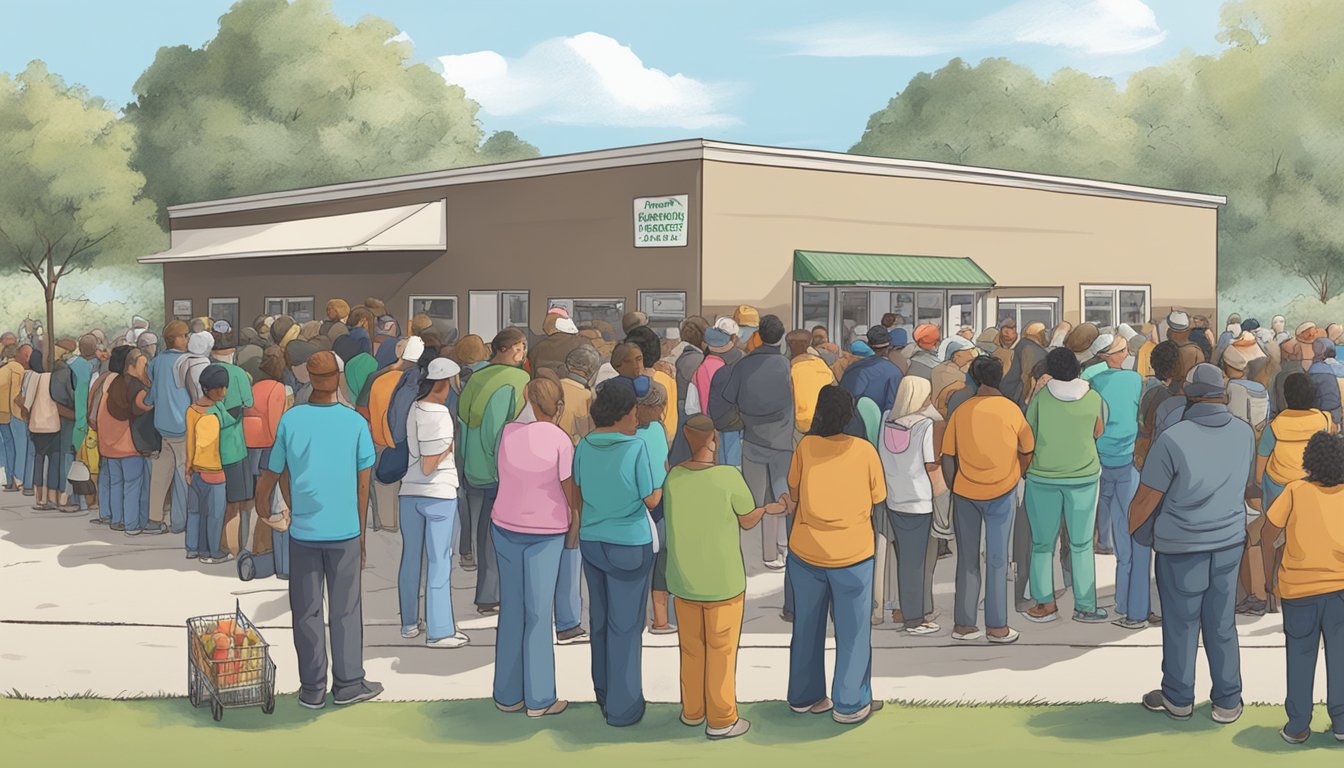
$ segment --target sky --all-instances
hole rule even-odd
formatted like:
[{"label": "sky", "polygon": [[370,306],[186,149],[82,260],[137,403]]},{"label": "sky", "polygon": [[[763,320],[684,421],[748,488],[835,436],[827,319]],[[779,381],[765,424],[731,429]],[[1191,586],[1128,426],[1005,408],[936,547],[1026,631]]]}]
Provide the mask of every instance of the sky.
[{"label": "sky", "polygon": [[[1064,67],[1118,79],[1187,51],[1212,54],[1222,47],[1215,39],[1222,0],[834,0],[824,3],[793,0],[686,0],[632,3],[627,0],[476,0],[332,0],[336,13],[347,22],[373,14],[393,21],[414,44],[417,59],[434,67],[481,104],[480,120],[486,131],[513,130],[547,155],[694,137],[768,145],[845,151],[858,141],[868,120],[918,72],[935,70],[957,56],[972,62],[1001,55],[1045,75]],[[131,101],[135,81],[162,46],[205,44],[231,0],[0,0],[0,72],[16,73],[33,59],[117,105]]]}]

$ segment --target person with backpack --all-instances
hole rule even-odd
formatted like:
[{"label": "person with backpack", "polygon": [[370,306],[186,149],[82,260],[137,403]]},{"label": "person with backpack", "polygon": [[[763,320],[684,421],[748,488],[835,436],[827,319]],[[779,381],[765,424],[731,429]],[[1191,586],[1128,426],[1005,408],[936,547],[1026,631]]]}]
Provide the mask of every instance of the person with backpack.
[{"label": "person with backpack", "polygon": [[[153,427],[161,436],[161,450],[152,456],[149,498],[150,532],[165,533],[169,530],[177,534],[185,530],[188,491],[185,480],[185,415],[193,400],[190,391],[177,373],[178,362],[185,357],[188,344],[188,326],[179,319],[166,324],[163,333],[164,350],[151,360],[148,373],[151,384],[146,404],[154,406]],[[164,513],[165,504],[170,508],[166,521]]]},{"label": "person with backpack", "polygon": [[122,373],[111,382],[104,396],[106,418],[96,422],[114,433],[113,439],[105,442],[112,454],[104,454],[108,459],[107,466],[110,476],[106,484],[109,495],[105,502],[113,505],[111,519],[120,521],[127,536],[139,536],[148,524],[148,485],[150,465],[147,452],[135,443],[133,426],[136,419],[145,417],[149,410],[145,401],[149,387],[147,376],[148,359],[139,349],[130,349],[123,360]]},{"label": "person with backpack", "polygon": [[232,327],[227,321],[219,320],[210,328],[213,339],[210,355],[211,364],[219,365],[229,374],[228,393],[220,406],[221,416],[220,452],[226,478],[225,493],[227,505],[224,524],[225,549],[235,558],[246,543],[244,539],[254,504],[255,483],[247,464],[248,451],[243,426],[244,409],[254,404],[251,377],[235,363],[236,351]]},{"label": "person with backpack", "polygon": [[[394,393],[398,390],[403,378],[409,375],[417,379],[412,392],[418,392],[419,363],[425,352],[425,344],[419,336],[411,336],[406,339],[396,362],[391,366],[373,374],[366,383],[367,416],[377,453],[376,466],[382,466],[385,452],[397,445],[394,435],[404,434],[405,426],[404,413],[393,419],[390,410]],[[376,471],[371,496],[369,527],[374,531],[383,530],[395,531],[399,529],[399,504],[395,485],[399,478],[385,479]],[[399,457],[399,466],[405,461]],[[409,415],[409,404],[405,413]]]},{"label": "person with backpack", "polygon": [[[252,385],[253,405],[244,409],[243,425],[245,441],[248,449],[248,464],[249,474],[255,487],[268,463],[283,412],[293,406],[293,393],[283,380],[286,369],[284,350],[278,346],[269,346],[264,350],[259,369],[260,376]],[[259,510],[248,553],[251,558],[261,558],[253,563],[251,574],[253,578],[273,574],[282,579],[288,579],[288,534],[273,531],[262,519],[282,514],[283,499],[278,499],[271,508]],[[240,574],[245,572],[242,554],[240,556]]]},{"label": "person with backpack", "polygon": [[125,532],[124,511],[121,503],[113,503],[112,473],[111,466],[114,456],[128,455],[135,450],[130,438],[129,423],[115,420],[108,412],[107,392],[109,388],[125,371],[126,360],[133,347],[123,345],[112,349],[108,363],[108,373],[99,377],[92,388],[87,413],[88,424],[96,437],[100,459],[98,482],[98,491],[100,499],[99,517],[95,519],[95,524],[108,525],[112,531]]},{"label": "person with backpack", "polygon": [[198,559],[205,564],[228,563],[234,557],[225,550],[222,539],[226,506],[226,478],[221,452],[221,441],[224,428],[225,414],[220,404],[226,399],[231,375],[222,365],[211,364],[201,371],[200,382],[205,394],[188,409],[186,416],[186,465],[187,483],[192,495],[189,499],[185,542],[187,559]]},{"label": "person with backpack", "polygon": [[1316,338],[1312,344],[1312,364],[1308,370],[1308,374],[1317,390],[1316,407],[1320,410],[1330,414],[1336,423],[1344,423],[1344,405],[1341,398],[1340,381],[1337,370],[1331,365],[1336,353],[1335,343],[1325,338]]}]

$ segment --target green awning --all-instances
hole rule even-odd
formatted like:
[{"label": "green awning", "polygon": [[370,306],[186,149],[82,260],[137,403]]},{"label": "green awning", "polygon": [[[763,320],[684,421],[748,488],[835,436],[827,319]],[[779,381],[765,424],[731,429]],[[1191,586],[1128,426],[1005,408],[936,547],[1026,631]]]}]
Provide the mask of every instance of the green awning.
[{"label": "green awning", "polygon": [[996,282],[970,258],[824,252],[795,250],[793,276],[795,282],[827,284],[884,285],[907,287],[986,289],[992,288]]}]

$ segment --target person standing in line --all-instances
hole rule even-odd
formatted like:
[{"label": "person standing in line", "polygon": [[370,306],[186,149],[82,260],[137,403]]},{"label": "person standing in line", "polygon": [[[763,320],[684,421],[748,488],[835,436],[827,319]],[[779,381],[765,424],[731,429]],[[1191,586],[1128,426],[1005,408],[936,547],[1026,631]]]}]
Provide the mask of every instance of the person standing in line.
[{"label": "person standing in line", "polygon": [[[570,352],[565,361],[566,374],[561,380],[564,404],[555,422],[570,438],[574,447],[593,429],[590,411],[594,396],[589,384],[601,362],[595,347],[585,344]],[[582,625],[582,604],[581,595],[582,559],[576,543],[563,549],[560,556],[559,575],[555,595],[555,627],[557,644],[564,645],[586,642],[589,635]]]},{"label": "person standing in line", "polygon": [[563,713],[568,703],[556,697],[555,664],[551,633],[563,552],[578,547],[578,512],[574,505],[576,496],[572,474],[574,444],[556,422],[565,409],[564,389],[552,379],[539,377],[528,384],[527,398],[536,420],[529,423],[514,422],[504,426],[499,449],[500,488],[492,519],[496,556],[500,567],[501,603],[495,656],[493,697],[497,707],[506,712],[526,708],[528,717],[535,718]]},{"label": "person standing in line", "polygon": [[609,726],[628,726],[640,722],[645,710],[642,682],[642,634],[647,615],[647,598],[654,559],[652,530],[648,510],[661,503],[663,491],[652,484],[652,469],[644,442],[637,436],[636,387],[617,382],[598,389],[591,412],[595,428],[580,443],[575,452],[573,471],[580,511],[579,540],[590,597],[591,645],[591,670],[595,696]]},{"label": "person standing in line", "polygon": [[682,430],[692,450],[692,457],[672,468],[667,477],[664,502],[668,552],[667,585],[674,597],[679,626],[681,701],[681,723],[693,728],[705,724],[709,740],[731,739],[747,733],[751,723],[738,715],[736,699],[736,666],[745,602],[746,579],[738,531],[753,529],[766,514],[783,515],[785,506],[777,501],[758,507],[740,474],[733,467],[716,466],[716,434],[712,420],[700,413],[688,419]]},{"label": "person standing in line", "polygon": [[[705,360],[704,332],[709,328],[708,323],[703,317],[693,316],[682,321],[679,327],[679,334],[681,339],[680,352],[674,351],[673,365],[676,372],[676,403],[679,425],[689,416],[686,410],[686,402],[690,392],[695,372]],[[675,465],[690,457],[690,448],[686,441],[684,430],[680,430],[674,435],[669,461]]]},{"label": "person standing in line", "polygon": [[1314,699],[1313,686],[1320,645],[1325,644],[1328,712],[1334,739],[1344,743],[1344,517],[1339,511],[1344,504],[1344,438],[1323,431],[1312,436],[1302,458],[1307,477],[1291,483],[1268,509],[1261,537],[1273,540],[1284,534],[1285,546],[1281,564],[1269,549],[1262,549],[1265,584],[1274,584],[1282,604],[1287,670],[1286,723],[1279,733],[1286,742],[1299,745],[1309,739]]},{"label": "person standing in line", "polygon": [[[128,536],[142,535],[148,523],[148,501],[149,458],[135,444],[134,421],[149,412],[145,402],[149,386],[147,379],[148,359],[137,349],[126,348],[120,375],[116,376],[107,389],[103,399],[106,417],[85,421],[113,431],[115,438],[110,441],[100,441],[100,455],[108,457],[107,469],[110,473],[106,486],[111,495],[103,502],[115,505],[110,516],[114,523],[120,523]],[[107,445],[111,453],[102,453],[101,445]]]},{"label": "person standing in line", "polygon": [[717,326],[706,330],[705,337],[708,352],[704,361],[694,374],[692,391],[688,393],[686,409],[687,414],[703,413],[713,418],[720,433],[720,462],[740,468],[743,425],[739,412],[723,399],[723,391],[730,377],[729,367],[742,358],[742,353],[733,343],[733,336]]},{"label": "person standing in line", "polygon": [[[159,452],[151,456],[151,465],[148,533],[182,533],[186,528],[188,491],[185,478],[186,444],[186,413],[194,399],[176,372],[179,360],[185,356],[188,342],[188,328],[184,322],[175,319],[165,326],[162,338],[165,349],[150,361],[149,376],[151,384],[145,403],[154,407],[154,426],[160,435],[162,444]],[[165,520],[165,505],[170,511]]]},{"label": "person standing in line", "polygon": [[[665,481],[668,468],[669,443],[663,431],[662,418],[668,406],[668,395],[659,383],[649,380],[644,394],[640,392],[640,382],[636,381],[636,392],[637,398],[636,413],[639,425],[635,434],[644,442],[647,453],[654,487],[661,488]],[[676,633],[677,627],[669,622],[669,608],[670,596],[667,589],[667,548],[660,545],[656,553],[651,580],[652,619],[649,630],[651,634],[664,635]],[[661,503],[650,509],[659,543],[665,541],[664,511]]]},{"label": "person standing in line", "polygon": [[1330,414],[1337,424],[1344,422],[1344,406],[1342,406],[1340,382],[1335,369],[1331,364],[1336,352],[1334,343],[1324,338],[1317,338],[1312,343],[1312,362],[1308,370],[1308,374],[1316,386],[1317,391],[1316,408]]},{"label": "person standing in line", "polygon": [[810,429],[815,410],[818,394],[822,388],[836,383],[833,373],[825,361],[811,350],[811,335],[802,330],[795,330],[788,333],[785,339],[790,355],[790,379],[793,391],[794,415],[794,428],[793,443],[795,447]]},{"label": "person standing in line", "polygon": [[531,372],[534,376],[543,368],[550,369],[558,375],[563,375],[564,361],[569,353],[580,346],[588,345],[587,340],[578,335],[578,328],[565,309],[556,306],[548,311],[542,327],[544,336],[536,345],[529,348],[527,361]]},{"label": "person standing in line", "polygon": [[125,532],[124,511],[119,503],[114,503],[113,478],[111,467],[115,456],[128,455],[135,450],[127,422],[114,420],[108,412],[107,393],[112,383],[124,373],[127,358],[133,347],[122,345],[112,350],[108,363],[108,373],[99,378],[92,390],[88,410],[88,422],[96,437],[101,466],[98,479],[100,503],[99,516],[91,520],[94,524],[108,525],[110,530]]},{"label": "person standing in line", "polygon": [[286,475],[287,511],[277,520],[265,518],[275,530],[290,533],[290,569],[289,593],[300,679],[299,704],[310,709],[325,708],[328,673],[327,636],[323,593],[330,610],[331,686],[335,704],[346,705],[371,700],[383,692],[381,684],[366,679],[363,667],[362,573],[365,558],[363,514],[367,506],[375,450],[367,423],[356,412],[337,403],[340,373],[334,353],[321,350],[306,361],[313,389],[308,403],[290,409],[282,416],[269,460],[257,489],[262,509],[271,509],[274,491]]},{"label": "person standing in line", "polygon": [[200,384],[205,394],[186,411],[186,480],[191,493],[189,501],[186,531],[186,559],[198,559],[205,564],[220,564],[234,559],[225,549],[222,539],[226,504],[226,478],[220,453],[224,419],[220,405],[227,396],[230,373],[220,365],[211,365],[201,372]]},{"label": "person standing in line", "polygon": [[48,464],[48,492],[56,494],[56,510],[68,514],[78,514],[81,510],[77,500],[71,497],[68,480],[69,470],[75,454],[74,434],[76,419],[75,402],[76,380],[74,372],[68,365],[76,349],[75,341],[67,338],[57,342],[50,380],[50,395],[60,418],[60,427],[53,462]]},{"label": "person standing in line", "polygon": [[[16,359],[17,347],[12,341],[0,349],[0,464],[5,470],[4,492],[19,492],[22,488],[23,466],[26,459],[26,430],[21,431],[16,423],[15,402],[22,379],[23,369]],[[25,437],[25,442],[20,442],[20,436]]]},{"label": "person standing in line", "polygon": [[527,344],[523,331],[512,327],[499,332],[491,343],[492,357],[489,364],[475,372],[463,389],[458,402],[459,438],[462,442],[464,491],[475,536],[474,551],[477,569],[475,602],[481,615],[498,614],[499,582],[489,524],[498,489],[497,451],[503,426],[518,417],[525,404],[525,389],[530,378],[521,366],[526,357]]},{"label": "person standing in line", "polygon": [[251,512],[254,506],[255,481],[250,474],[247,463],[247,447],[243,425],[244,410],[254,405],[251,379],[245,371],[234,363],[236,350],[233,340],[233,329],[227,321],[215,321],[211,330],[213,342],[210,358],[213,364],[220,365],[229,375],[226,398],[219,406],[221,423],[220,452],[225,474],[225,496],[227,504],[223,527],[225,548],[234,558],[246,546],[244,534],[248,529]]},{"label": "person standing in line", "polygon": [[[389,421],[389,411],[394,393],[404,376],[410,371],[417,368],[419,361],[425,354],[425,344],[419,336],[412,336],[407,339],[395,364],[374,374],[366,384],[368,418],[377,456],[381,458],[383,452],[395,445],[394,432]],[[371,506],[372,513],[369,525],[375,531],[384,529],[396,530],[400,527],[399,503],[396,499],[397,490],[395,485],[381,483],[375,480],[372,490],[373,502]]]},{"label": "person standing in line", "polygon": [[867,343],[874,355],[853,363],[845,372],[839,383],[857,400],[866,397],[875,403],[880,413],[890,409],[903,375],[900,370],[888,357],[890,346],[890,333],[880,325],[869,329],[867,333]]},{"label": "person standing in line", "polygon": [[[1011,366],[1004,368],[1003,392],[1025,412],[1030,393],[1035,390],[1035,371],[1043,365],[1047,352],[1047,330],[1045,324],[1040,322],[1031,322],[1026,325],[1013,351]],[[1001,361],[1003,355],[996,355]]]},{"label": "person standing in line", "polygon": [[32,477],[35,489],[34,511],[50,511],[56,508],[55,502],[59,486],[57,476],[60,472],[59,442],[61,425],[60,415],[51,395],[51,373],[46,372],[41,362],[34,357],[30,360],[31,369],[24,378],[22,409],[34,449],[34,458]]},{"label": "person standing in line", "polygon": [[468,644],[469,638],[459,631],[454,621],[451,598],[452,542],[457,514],[459,481],[455,464],[453,446],[455,425],[445,401],[459,371],[457,363],[444,358],[436,358],[429,362],[426,373],[419,383],[418,396],[407,419],[406,442],[408,455],[407,470],[400,483],[399,495],[402,547],[398,583],[402,638],[413,639],[420,634],[420,594],[422,565],[426,572],[424,605],[428,648],[459,648]]},{"label": "person standing in line", "polygon": [[[85,445],[89,433],[87,407],[89,389],[93,381],[102,372],[102,362],[99,358],[99,338],[91,334],[85,334],[78,339],[78,355],[71,358],[68,364],[72,378],[74,421],[72,444],[74,452],[88,465],[89,461],[81,450]],[[99,500],[95,494],[85,496],[85,504],[92,509],[97,509]],[[93,466],[88,468],[95,475],[99,469],[95,461]],[[72,494],[72,502],[77,503]]]},{"label": "person standing in line", "polygon": [[1159,435],[1144,462],[1139,489],[1130,508],[1130,531],[1138,538],[1151,541],[1156,557],[1157,584],[1163,610],[1163,654],[1161,687],[1142,696],[1143,707],[1182,721],[1192,716],[1195,698],[1195,663],[1201,634],[1212,678],[1212,718],[1221,725],[1235,722],[1242,713],[1242,686],[1235,608],[1238,571],[1246,538],[1245,501],[1253,488],[1254,457],[1252,428],[1227,412],[1225,382],[1217,367],[1201,363],[1191,370],[1184,391],[1187,406],[1180,421]]},{"label": "person standing in line", "polygon": [[[1017,485],[1031,463],[1036,439],[1021,410],[998,389],[1004,375],[997,357],[976,357],[969,372],[977,387],[976,394],[955,410],[945,429],[942,448],[943,478],[953,494],[954,529],[957,546],[957,567],[954,640],[973,641],[987,634],[990,643],[1010,644],[1021,636],[1008,625],[1007,561]],[[977,620],[981,586],[981,532],[984,528],[986,571],[984,580],[986,633],[979,631]]]},{"label": "person standing in line", "polygon": [[933,369],[942,362],[938,357],[936,353],[941,341],[941,333],[937,325],[926,323],[916,327],[913,335],[915,343],[916,350],[911,357],[907,375],[912,375],[931,380]]},{"label": "person standing in line", "polygon": [[[254,489],[268,463],[282,414],[292,406],[293,393],[283,381],[287,369],[284,350],[277,345],[266,346],[258,369],[260,376],[253,384],[253,406],[244,410],[244,433],[248,451],[248,470]],[[284,514],[280,507],[283,501],[276,498],[274,507],[261,510],[253,527],[249,551],[255,555],[273,553],[276,576],[283,580],[289,577],[288,554],[288,534],[275,534],[262,518]]]},{"label": "person standing in line", "polygon": [[639,346],[641,354],[642,374],[647,375],[655,383],[662,387],[669,407],[665,408],[660,421],[666,439],[670,442],[676,434],[677,414],[675,404],[678,394],[675,369],[668,363],[661,359],[661,341],[655,332],[646,325],[632,330],[625,341]]}]

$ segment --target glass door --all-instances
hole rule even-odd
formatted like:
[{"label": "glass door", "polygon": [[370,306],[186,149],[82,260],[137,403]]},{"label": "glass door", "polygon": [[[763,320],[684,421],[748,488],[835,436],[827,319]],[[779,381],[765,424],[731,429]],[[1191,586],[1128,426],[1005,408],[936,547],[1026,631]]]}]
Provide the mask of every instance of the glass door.
[{"label": "glass door", "polygon": [[944,292],[940,290],[936,291],[922,290],[916,293],[915,325],[931,324],[943,331],[945,324]]},{"label": "glass door", "polygon": [[862,327],[866,330],[869,324],[870,306],[870,290],[866,288],[857,289],[839,288],[838,293],[840,337],[846,345],[857,338],[856,329]]},{"label": "glass door", "polygon": [[828,334],[834,333],[834,326],[832,322],[832,310],[834,302],[834,289],[828,287],[814,286],[800,286],[798,305],[800,309],[800,328],[810,331],[819,326],[826,327]]}]

